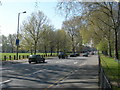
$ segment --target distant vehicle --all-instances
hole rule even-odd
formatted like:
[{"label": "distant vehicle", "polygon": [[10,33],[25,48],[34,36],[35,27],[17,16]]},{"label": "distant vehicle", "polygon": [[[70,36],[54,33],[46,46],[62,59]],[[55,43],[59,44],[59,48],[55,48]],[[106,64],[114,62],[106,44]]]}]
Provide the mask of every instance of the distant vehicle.
[{"label": "distant vehicle", "polygon": [[71,57],[75,57],[78,56],[74,53],[71,53],[70,56]]},{"label": "distant vehicle", "polygon": [[91,52],[91,55],[94,55],[94,52]]},{"label": "distant vehicle", "polygon": [[89,53],[87,52],[82,54],[84,57],[88,57]]},{"label": "distant vehicle", "polygon": [[42,62],[40,61],[45,62],[45,58],[44,58],[40,55],[30,55],[29,58],[28,62],[31,63],[32,62],[39,63]]},{"label": "distant vehicle", "polygon": [[63,52],[59,52],[58,57],[59,59],[63,58],[61,59],[67,59],[68,57],[68,55],[67,54]]},{"label": "distant vehicle", "polygon": [[75,53],[77,57],[78,55],[79,57],[79,53]]}]

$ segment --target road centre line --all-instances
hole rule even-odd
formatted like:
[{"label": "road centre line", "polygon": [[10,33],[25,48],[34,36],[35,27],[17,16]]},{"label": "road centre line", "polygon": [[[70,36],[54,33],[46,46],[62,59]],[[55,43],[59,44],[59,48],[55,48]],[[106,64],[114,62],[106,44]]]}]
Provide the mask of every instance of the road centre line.
[{"label": "road centre line", "polygon": [[[54,84],[48,86],[47,88],[50,88],[57,84],[62,80],[64,79],[72,73],[78,70],[73,70],[75,71],[72,71],[69,73],[65,75],[65,76],[54,82]],[[82,63],[78,66],[82,66],[86,64],[88,62],[86,61]],[[47,90],[46,88],[45,90]],[[75,63],[76,63],[76,62],[75,61]]]},{"label": "road centre line", "polygon": [[59,82],[63,80],[67,77],[71,75],[71,73],[75,72],[74,71],[74,70],[70,72],[63,77],[54,82],[55,83],[50,85],[45,89],[43,90],[47,90],[47,89],[52,87],[59,83]]},{"label": "road centre line", "polygon": [[86,64],[88,62],[86,61],[82,63],[78,66],[82,66]]}]

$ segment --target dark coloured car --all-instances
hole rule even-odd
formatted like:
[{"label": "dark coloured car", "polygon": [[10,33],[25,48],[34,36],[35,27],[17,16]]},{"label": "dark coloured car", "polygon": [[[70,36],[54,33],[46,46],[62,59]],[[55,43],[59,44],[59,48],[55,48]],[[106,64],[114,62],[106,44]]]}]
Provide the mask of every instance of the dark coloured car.
[{"label": "dark coloured car", "polygon": [[59,52],[58,57],[59,59],[63,58],[61,59],[67,59],[68,57],[68,55],[67,54],[63,52]]},{"label": "dark coloured car", "polygon": [[30,55],[29,58],[28,62],[30,63],[33,62],[37,63],[44,62],[45,62],[45,58],[44,58],[40,55]]},{"label": "dark coloured car", "polygon": [[77,57],[78,55],[79,57],[79,53],[75,53]]},{"label": "dark coloured car", "polygon": [[75,57],[78,56],[74,53],[71,53],[70,56],[71,57]]}]

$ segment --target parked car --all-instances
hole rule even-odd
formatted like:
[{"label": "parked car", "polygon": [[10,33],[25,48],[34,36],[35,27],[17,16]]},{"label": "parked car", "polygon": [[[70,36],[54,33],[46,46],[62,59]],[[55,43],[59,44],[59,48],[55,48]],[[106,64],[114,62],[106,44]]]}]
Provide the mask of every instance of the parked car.
[{"label": "parked car", "polygon": [[94,52],[91,52],[91,55],[94,55]]},{"label": "parked car", "polygon": [[71,57],[75,57],[78,56],[74,53],[71,53],[70,56]]},{"label": "parked car", "polygon": [[61,58],[64,59],[68,58],[68,55],[67,54],[63,52],[59,52],[58,57],[60,60]]},{"label": "parked car", "polygon": [[37,63],[44,62],[45,62],[45,58],[44,58],[40,55],[30,55],[29,58],[28,62],[30,63],[33,62]]},{"label": "parked car", "polygon": [[88,57],[89,53],[87,52],[82,54],[84,57]]}]

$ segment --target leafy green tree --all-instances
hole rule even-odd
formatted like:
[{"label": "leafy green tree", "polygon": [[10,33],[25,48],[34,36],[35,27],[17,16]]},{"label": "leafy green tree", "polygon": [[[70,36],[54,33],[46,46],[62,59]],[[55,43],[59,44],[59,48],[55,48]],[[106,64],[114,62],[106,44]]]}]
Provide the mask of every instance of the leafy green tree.
[{"label": "leafy green tree", "polygon": [[63,27],[64,31],[65,29],[68,34],[70,38],[72,47],[72,52],[75,53],[76,51],[76,39],[79,35],[80,25],[80,19],[82,18],[78,17],[74,17],[68,20],[63,22],[63,24],[62,29]]},{"label": "leafy green tree", "polygon": [[62,29],[58,30],[56,30],[55,33],[55,37],[56,37],[55,41],[56,45],[56,49],[57,53],[60,51],[64,51],[65,52],[69,51],[70,47],[70,45],[69,41],[70,41],[66,31]]},{"label": "leafy green tree", "polygon": [[49,45],[48,45],[50,53],[52,53],[50,55],[52,56],[53,51],[55,50],[55,34],[53,30],[55,29],[52,27],[51,28],[49,31],[48,38],[49,36],[48,41]]},{"label": "leafy green tree", "polygon": [[[87,9],[84,11],[88,11],[89,14],[92,14],[97,12],[97,14],[98,12],[100,16],[102,13],[102,16],[103,14],[102,18],[99,18],[97,15],[97,19],[104,24],[106,24],[103,26],[107,25],[107,27],[111,28],[111,29],[114,33],[114,46],[113,44],[114,48],[115,59],[118,59],[119,55],[118,57],[118,38],[119,24],[119,20],[120,22],[119,17],[120,19],[119,15],[120,17],[119,3],[113,2],[103,2],[99,3],[95,2],[97,3],[91,3],[83,4],[86,6],[83,8]],[[106,22],[106,19],[105,19],[101,19],[103,18],[104,15],[104,18],[107,16],[109,18],[109,22]]]},{"label": "leafy green tree", "polygon": [[[41,33],[41,39],[39,41],[39,45],[41,45],[41,49],[40,47],[41,50],[43,47],[44,50],[43,51],[45,52],[46,56],[49,49],[50,44],[49,46],[50,42],[49,44],[50,41],[50,34],[51,32],[54,33],[53,31],[53,27],[49,25],[44,25],[42,30],[41,31],[40,35]],[[53,39],[52,37],[51,39]]]},{"label": "leafy green tree", "polygon": [[[118,57],[118,35],[120,24],[120,3],[118,2],[98,2],[100,3],[96,2],[84,2],[86,3],[77,2],[77,0],[70,2],[59,2],[57,6],[58,9],[62,11],[61,12],[65,13],[65,15],[69,17],[78,15],[83,16],[87,14],[88,16],[97,12],[97,13],[101,13],[103,16],[101,16],[102,18],[97,18],[96,21],[97,19],[105,25],[107,25],[114,33],[114,49],[115,59],[118,59],[119,55]],[[107,19],[103,19],[104,16],[110,17],[109,18],[111,23],[104,21]],[[82,14],[78,14],[76,13],[81,13],[82,11]],[[99,30],[101,28],[100,26]]]}]

